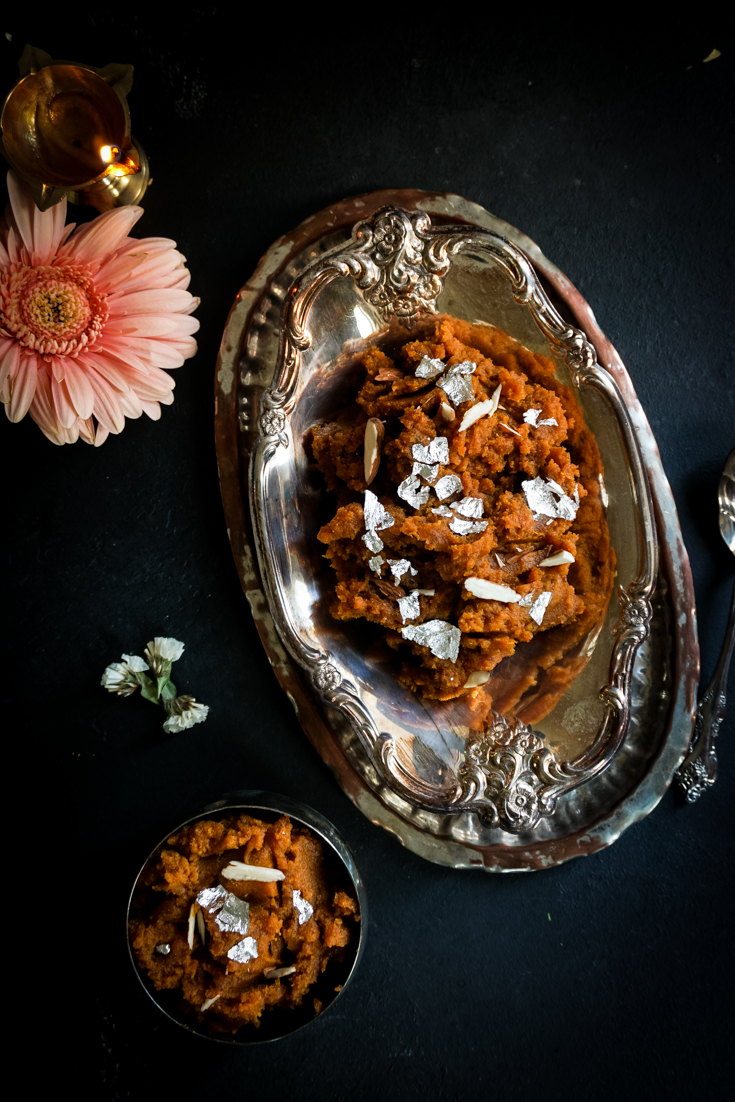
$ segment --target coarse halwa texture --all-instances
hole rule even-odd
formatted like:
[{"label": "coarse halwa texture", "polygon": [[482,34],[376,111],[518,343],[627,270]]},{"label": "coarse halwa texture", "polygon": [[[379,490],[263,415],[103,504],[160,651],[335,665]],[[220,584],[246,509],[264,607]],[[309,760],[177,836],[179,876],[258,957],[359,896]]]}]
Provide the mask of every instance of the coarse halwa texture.
[{"label": "coarse halwa texture", "polygon": [[[339,873],[328,865],[321,840],[283,815],[272,824],[242,813],[215,820],[197,821],[174,834],[141,874],[132,900],[129,933],[134,955],[158,991],[177,990],[181,993],[180,1014],[213,1033],[232,1034],[245,1025],[259,1027],[263,1013],[273,1009],[293,1010],[302,1006],[320,977],[333,962],[342,961],[359,940],[359,912],[351,884],[341,882]],[[257,944],[257,958],[241,962],[227,956],[244,938],[243,931],[222,929],[221,912],[196,901],[202,891],[219,886],[250,906],[247,933]],[[230,879],[222,872],[232,861],[279,870],[285,877],[275,882]],[[313,911],[305,921],[295,902],[294,891]],[[295,969],[282,977],[268,978],[270,969]],[[319,1013],[322,1001],[313,998],[313,1011]],[[193,912],[193,935],[189,930]]]},{"label": "coarse halwa texture", "polygon": [[[440,701],[471,694],[478,724],[491,708],[531,723],[547,714],[588,660],[581,646],[605,616],[616,566],[601,498],[599,450],[571,390],[556,379],[553,359],[527,350],[499,329],[440,315],[423,323],[416,339],[367,349],[360,358],[364,375],[354,403],[311,429],[312,456],[337,501],[336,513],[317,533],[337,578],[331,612],[337,620],[364,619],[385,628],[384,640],[397,656],[397,677],[408,689]],[[379,571],[375,550],[366,544],[364,443],[366,423],[373,417],[385,426],[379,468],[370,488],[394,523],[375,532],[383,546]],[[447,439],[448,460],[417,480],[413,489],[429,487],[427,500],[417,507],[397,492],[416,468],[414,446],[442,439]],[[456,662],[402,635],[405,628],[437,620],[457,627],[461,633]],[[571,515],[551,517],[534,512],[522,484],[538,479],[553,483],[574,507]],[[471,397],[452,403],[440,385],[451,367],[469,362]],[[511,588],[520,600],[505,602],[473,596],[464,584],[471,577]],[[459,534],[455,506],[466,499],[479,499],[483,530]],[[498,408],[462,429],[465,414],[480,402],[492,402],[499,385]],[[457,475],[462,487],[442,501],[433,487],[446,475]],[[419,590],[419,615],[406,622],[398,600]],[[417,377],[415,371],[427,358],[445,373],[437,378]],[[388,564],[404,558],[415,571],[396,578]],[[563,550],[575,560],[546,568],[540,563]],[[532,604],[544,593],[540,624]],[[482,688],[470,687],[487,676]]]}]

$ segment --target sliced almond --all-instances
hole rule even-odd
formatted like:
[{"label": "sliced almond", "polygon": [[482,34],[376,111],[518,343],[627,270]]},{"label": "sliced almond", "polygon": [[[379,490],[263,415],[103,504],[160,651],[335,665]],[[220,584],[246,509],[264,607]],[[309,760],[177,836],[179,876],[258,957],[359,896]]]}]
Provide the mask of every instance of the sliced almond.
[{"label": "sliced almond", "polygon": [[484,416],[492,416],[497,410],[503,384],[499,384],[495,389],[490,399],[485,400],[473,406],[465,414],[458,430],[463,431]]},{"label": "sliced almond", "polygon": [[469,675],[463,687],[466,688],[473,688],[481,686],[483,684],[489,679],[490,675],[489,671],[475,671]]},{"label": "sliced almond", "polygon": [[203,916],[203,912],[200,908],[196,913],[196,927],[200,937],[202,944],[204,944],[206,939],[206,929]]},{"label": "sliced almond", "polygon": [[475,577],[471,577],[465,580],[464,584],[470,593],[479,598],[489,600],[495,600],[505,603],[512,603],[520,601],[520,595],[512,588]]},{"label": "sliced almond", "polygon": [[364,440],[364,470],[366,486],[369,486],[376,476],[379,468],[382,452],[382,447],[385,431],[382,421],[377,418],[370,418],[366,424]]},{"label": "sliced almond", "polygon": [[565,550],[561,550],[540,562],[538,566],[545,567],[551,567],[576,562],[575,557],[569,552]]},{"label": "sliced almond", "polygon": [[519,432],[504,422],[500,421],[500,427],[505,429],[511,433],[517,436],[522,436]]},{"label": "sliced almond", "polygon": [[193,949],[194,945],[194,940],[196,916],[196,904],[192,903],[188,917],[187,934],[187,941],[189,949]]},{"label": "sliced almond", "polygon": [[268,969],[264,971],[264,977],[270,980],[281,978],[292,974],[296,972],[296,966],[287,966],[285,967]]},{"label": "sliced almond", "polygon": [[396,599],[405,597],[405,588],[393,584],[384,579],[379,578],[371,579],[382,594],[392,599]]},{"label": "sliced almond", "polygon": [[472,406],[464,415],[459,427],[460,432],[464,431],[481,418],[494,412],[495,407],[492,399],[487,399]]},{"label": "sliced almond", "polygon": [[222,871],[221,875],[226,878],[241,881],[247,880],[263,882],[273,882],[285,880],[285,873],[277,869],[259,866],[255,866],[232,860]]},{"label": "sliced almond", "polygon": [[392,381],[403,378],[403,374],[398,368],[383,368],[375,375],[375,381],[381,382]]},{"label": "sliced almond", "polygon": [[440,408],[441,415],[443,420],[449,422],[453,421],[456,416],[454,409],[447,403],[442,401]]},{"label": "sliced almond", "polygon": [[207,1011],[220,997],[219,993],[213,997],[206,999],[203,1003],[200,1009],[201,1013]]}]

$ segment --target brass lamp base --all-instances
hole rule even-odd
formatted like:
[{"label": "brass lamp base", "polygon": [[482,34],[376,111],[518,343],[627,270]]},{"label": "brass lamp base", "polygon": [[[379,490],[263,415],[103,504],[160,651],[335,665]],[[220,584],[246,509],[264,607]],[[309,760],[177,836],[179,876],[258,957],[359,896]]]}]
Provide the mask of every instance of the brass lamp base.
[{"label": "brass lamp base", "polygon": [[140,162],[140,169],[135,174],[122,176],[106,176],[83,188],[66,190],[67,199],[75,204],[92,206],[102,213],[119,206],[139,204],[150,182],[150,169],[147,155],[135,138],[131,136],[131,142]]}]

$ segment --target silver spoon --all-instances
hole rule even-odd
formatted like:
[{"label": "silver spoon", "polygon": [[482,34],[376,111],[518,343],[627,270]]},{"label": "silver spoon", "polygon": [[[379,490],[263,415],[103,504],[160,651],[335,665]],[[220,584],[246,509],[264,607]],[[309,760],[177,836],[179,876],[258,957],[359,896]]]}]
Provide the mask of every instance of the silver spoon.
[{"label": "silver spoon", "polygon": [[[676,776],[688,802],[694,802],[706,789],[714,784],[717,774],[717,759],[714,742],[725,714],[726,698],[725,694],[728,670],[735,640],[735,587],[722,651],[710,683],[700,700],[696,710],[694,731],[689,751]],[[718,489],[720,531],[729,549],[735,554],[735,448],[727,458]]]}]

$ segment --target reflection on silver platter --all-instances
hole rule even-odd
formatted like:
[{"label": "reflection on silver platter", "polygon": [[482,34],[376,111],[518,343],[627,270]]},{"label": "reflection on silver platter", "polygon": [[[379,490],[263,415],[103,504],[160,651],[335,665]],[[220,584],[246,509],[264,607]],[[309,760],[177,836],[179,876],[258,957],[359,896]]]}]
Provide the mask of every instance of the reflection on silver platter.
[{"label": "reflection on silver platter", "polygon": [[[575,855],[566,842],[596,823],[639,786],[658,753],[671,710],[671,590],[668,577],[658,574],[656,524],[639,425],[612,372],[600,365],[595,349],[580,328],[563,318],[524,251],[504,235],[473,223],[456,215],[441,218],[441,203],[434,201],[434,217],[407,204],[376,207],[363,219],[326,219],[321,234],[273,246],[228,323],[219,364],[218,454],[233,549],[265,647],[310,737],[360,808],[424,856],[451,865],[535,869]],[[528,346],[554,356],[563,382],[574,387],[600,445],[606,472],[619,471],[607,514],[618,533],[618,610],[612,610],[598,640],[589,640],[597,684],[573,684],[551,714],[534,729],[494,714],[482,732],[470,730],[461,702],[428,702],[405,690],[385,667],[372,663],[357,630],[331,620],[327,607],[334,583],[315,543],[326,494],[309,462],[303,441],[310,426],[343,403],[354,378],[354,353],[396,326],[407,333],[434,311],[497,325]],[[237,450],[241,503],[246,461],[253,532],[248,533],[227,468]],[[585,730],[576,754],[564,753],[563,729],[572,719]],[[662,793],[679,758],[678,746],[659,786]],[[236,437],[222,419],[235,410],[240,430]],[[307,673],[314,697],[296,675],[292,660]],[[257,552],[257,571],[250,552],[251,541]]]}]

